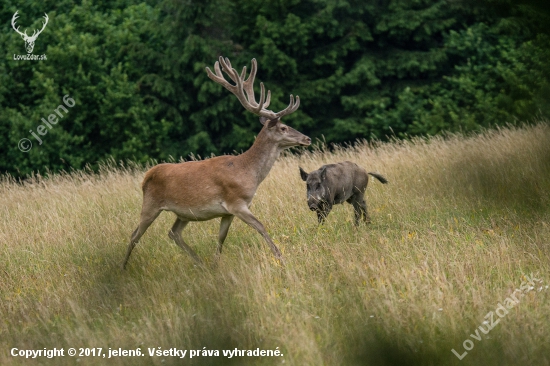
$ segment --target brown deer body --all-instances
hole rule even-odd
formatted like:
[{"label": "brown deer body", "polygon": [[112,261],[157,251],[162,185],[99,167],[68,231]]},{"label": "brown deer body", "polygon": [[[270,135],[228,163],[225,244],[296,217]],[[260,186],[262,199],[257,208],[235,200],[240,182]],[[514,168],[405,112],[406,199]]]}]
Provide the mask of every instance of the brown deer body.
[{"label": "brown deer body", "polygon": [[[160,164],[150,169],[145,175],[142,186],[143,194],[143,202],[140,223],[132,235],[126,256],[122,266],[125,267],[133,249],[143,234],[162,211],[172,211],[177,217],[168,235],[194,259],[200,263],[198,256],[185,242],[181,235],[183,228],[191,221],[203,221],[221,217],[217,254],[221,254],[223,244],[233,219],[236,216],[259,232],[266,241],[273,253],[278,259],[282,258],[279,250],[273,242],[262,224],[249,210],[250,205],[258,187],[268,174],[279,155],[285,149],[297,145],[308,146],[311,142],[310,138],[280,122],[280,118],[295,111],[299,105],[299,97],[295,103],[292,95],[290,105],[283,111],[276,113],[265,109],[269,104],[270,92],[265,99],[263,84],[259,103],[255,102],[252,85],[256,71],[256,61],[252,60],[252,70],[249,78],[245,82],[246,66],[240,76],[232,69],[228,59],[219,58],[222,68],[237,85],[231,85],[223,78],[217,62],[215,66],[216,76],[207,68],[208,76],[235,94],[246,109],[261,116],[260,121],[264,125],[251,148],[243,154],[236,156],[221,156],[201,161],[195,161],[176,164]],[[243,95],[245,91],[248,98]]]}]

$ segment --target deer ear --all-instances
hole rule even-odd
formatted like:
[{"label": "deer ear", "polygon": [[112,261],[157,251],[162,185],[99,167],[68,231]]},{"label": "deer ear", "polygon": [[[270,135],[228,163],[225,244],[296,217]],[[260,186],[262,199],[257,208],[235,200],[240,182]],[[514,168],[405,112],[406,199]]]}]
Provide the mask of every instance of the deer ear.
[{"label": "deer ear", "polygon": [[304,181],[308,181],[307,180],[309,174],[304,171],[301,167],[299,167],[301,179]]},{"label": "deer ear", "polygon": [[275,127],[279,120],[278,118],[272,119],[266,118],[268,117],[261,116],[260,118],[260,122],[263,126],[264,125],[267,123],[267,128],[269,129]]},{"label": "deer ear", "polygon": [[270,129],[276,126],[279,121],[279,120],[280,119],[277,118],[269,120],[267,127],[269,129]]},{"label": "deer ear", "polygon": [[261,116],[259,119],[261,124],[264,125],[265,125],[266,122],[270,120],[269,119],[265,117]]},{"label": "deer ear", "polygon": [[323,166],[321,169],[320,173],[321,177],[321,180],[325,180],[326,178],[326,166]]}]

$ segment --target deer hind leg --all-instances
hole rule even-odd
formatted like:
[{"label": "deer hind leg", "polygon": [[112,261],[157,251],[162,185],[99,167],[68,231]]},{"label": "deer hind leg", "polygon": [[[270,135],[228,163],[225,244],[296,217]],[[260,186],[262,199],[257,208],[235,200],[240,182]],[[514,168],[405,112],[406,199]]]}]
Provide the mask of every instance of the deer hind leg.
[{"label": "deer hind leg", "polygon": [[122,269],[125,269],[126,266],[132,251],[142,236],[155,219],[159,216],[161,210],[157,210],[149,212],[148,210],[142,210],[142,211],[139,225],[132,234],[125,258],[122,265]]},{"label": "deer hind leg", "polygon": [[278,259],[282,261],[282,255],[280,251],[274,243],[268,234],[263,225],[251,212],[248,208],[246,204],[244,204],[237,207],[231,208],[229,210],[230,213],[236,216],[243,221],[258,231],[262,236],[269,246],[274,256]]},{"label": "deer hind leg", "polygon": [[222,217],[220,224],[220,229],[218,239],[218,243],[217,250],[216,254],[219,256],[221,254],[222,250],[223,244],[227,236],[229,228],[234,218],[233,214],[232,216],[228,216]]},{"label": "deer hind leg", "polygon": [[195,252],[186,244],[181,236],[182,231],[189,222],[190,221],[185,221],[177,218],[175,222],[170,230],[168,234],[170,238],[174,240],[177,245],[188,253],[198,264],[202,264],[202,262]]}]

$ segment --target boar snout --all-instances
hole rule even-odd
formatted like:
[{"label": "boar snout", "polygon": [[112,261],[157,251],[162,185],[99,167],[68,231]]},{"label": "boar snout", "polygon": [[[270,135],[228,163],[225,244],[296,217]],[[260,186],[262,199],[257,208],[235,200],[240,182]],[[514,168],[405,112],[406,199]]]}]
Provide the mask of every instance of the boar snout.
[{"label": "boar snout", "polygon": [[318,211],[322,209],[322,207],[321,207],[323,202],[320,196],[309,196],[308,201],[308,206],[311,211]]}]

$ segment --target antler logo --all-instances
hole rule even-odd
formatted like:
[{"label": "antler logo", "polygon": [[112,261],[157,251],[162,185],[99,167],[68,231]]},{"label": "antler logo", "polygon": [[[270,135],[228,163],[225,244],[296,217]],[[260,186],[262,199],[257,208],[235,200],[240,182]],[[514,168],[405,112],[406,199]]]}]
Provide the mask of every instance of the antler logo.
[{"label": "antler logo", "polygon": [[34,46],[36,40],[38,36],[45,28],[47,24],[49,19],[46,13],[44,17],[45,21],[40,31],[34,30],[32,36],[28,36],[26,32],[27,30],[23,33],[19,31],[19,26],[15,27],[16,20],[19,16],[18,15],[18,11],[15,11],[17,12],[13,15],[11,24],[14,30],[22,37],[25,42],[25,46],[28,54],[32,53]]}]

